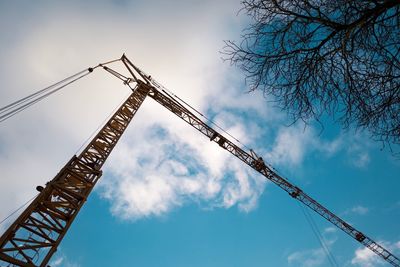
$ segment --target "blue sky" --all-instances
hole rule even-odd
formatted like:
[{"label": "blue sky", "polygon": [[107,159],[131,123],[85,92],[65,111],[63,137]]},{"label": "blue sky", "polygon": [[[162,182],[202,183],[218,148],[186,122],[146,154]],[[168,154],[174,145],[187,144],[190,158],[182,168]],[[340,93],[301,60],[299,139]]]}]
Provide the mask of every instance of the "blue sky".
[{"label": "blue sky", "polygon": [[[123,52],[134,62],[168,88],[204,113],[262,156],[282,174],[332,211],[393,251],[396,255],[400,255],[400,233],[397,226],[400,216],[399,178],[400,162],[378,143],[370,140],[368,133],[342,130],[327,117],[323,133],[317,125],[305,127],[300,124],[290,126],[285,114],[268,103],[259,92],[247,94],[242,73],[219,58],[224,39],[239,39],[241,30],[247,23],[245,16],[235,14],[240,7],[239,1],[72,1],[20,1],[16,2],[0,2],[0,78],[3,83],[0,100],[2,106],[78,71],[101,62],[120,57]],[[247,167],[148,98],[104,167],[105,173],[71,228],[52,260],[52,266],[296,266],[313,267],[330,265],[298,204],[284,192]],[[55,174],[130,91],[107,73],[99,71],[0,125],[0,219],[4,217],[36,193],[34,187],[51,179]],[[316,215],[311,213],[330,250],[340,266],[389,266],[361,247],[353,240]]]}]

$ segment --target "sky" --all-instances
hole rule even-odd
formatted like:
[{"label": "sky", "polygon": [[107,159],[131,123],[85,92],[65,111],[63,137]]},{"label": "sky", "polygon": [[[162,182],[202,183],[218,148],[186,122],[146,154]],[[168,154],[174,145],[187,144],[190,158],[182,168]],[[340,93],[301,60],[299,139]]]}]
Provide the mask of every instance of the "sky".
[{"label": "sky", "polygon": [[[324,131],[317,125],[290,124],[285,112],[277,108],[259,92],[249,93],[242,72],[222,59],[223,40],[239,40],[242,30],[249,22],[244,13],[238,13],[241,1],[0,1],[0,79],[2,83],[0,98],[1,107],[88,67],[119,57],[124,53],[138,66],[259,154],[281,174],[333,212],[396,254],[400,256],[400,232],[398,226],[400,215],[400,161],[379,143],[371,140],[366,132],[342,129],[329,118],[324,118]],[[179,119],[151,99],[146,99],[104,167],[103,176],[74,222],[51,261],[50,266],[175,266],[252,266],[313,267],[332,266],[305,216],[311,216],[338,266],[356,267],[389,266],[349,237],[317,215],[306,211],[284,192]],[[92,74],[0,124],[0,221],[36,194],[35,187],[49,181],[80,148],[93,133],[130,92],[121,82],[98,68]],[[2,233],[15,216],[0,225]]]}]

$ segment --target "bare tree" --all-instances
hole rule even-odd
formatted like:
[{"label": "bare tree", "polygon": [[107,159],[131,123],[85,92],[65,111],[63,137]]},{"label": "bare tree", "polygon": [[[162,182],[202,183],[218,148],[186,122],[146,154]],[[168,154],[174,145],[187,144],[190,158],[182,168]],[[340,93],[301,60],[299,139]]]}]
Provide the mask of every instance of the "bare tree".
[{"label": "bare tree", "polygon": [[345,127],[352,125],[370,130],[373,138],[382,141],[386,144],[400,144],[400,0],[244,0],[242,9],[252,18],[252,24],[244,30],[241,42],[227,41],[224,51],[225,58],[245,71],[251,90],[262,89],[265,95],[272,95],[278,106],[288,111],[294,121],[301,120],[308,122],[313,119],[320,119],[323,114],[330,114]]}]

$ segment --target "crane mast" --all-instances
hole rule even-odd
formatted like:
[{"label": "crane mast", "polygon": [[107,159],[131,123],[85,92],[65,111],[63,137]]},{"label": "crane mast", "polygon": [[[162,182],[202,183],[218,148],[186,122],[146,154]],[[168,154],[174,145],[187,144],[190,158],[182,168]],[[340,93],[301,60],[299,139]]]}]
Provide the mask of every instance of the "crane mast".
[{"label": "crane mast", "polygon": [[150,88],[145,84],[140,82],[132,93],[80,154],[72,158],[51,181],[46,184],[45,188],[38,187],[39,194],[0,238],[0,266],[46,266],[65,234],[102,174],[101,168],[145,98]]},{"label": "crane mast", "polygon": [[[217,143],[221,148],[226,150],[285,191],[294,199],[304,204],[382,258],[393,266],[400,267],[400,260],[385,248],[343,220],[277,173],[252,151],[245,151],[208,125],[194,114],[187,105],[170,94],[153,79],[138,68],[124,55],[120,58],[132,76],[129,78],[105,66],[100,65],[107,71],[121,80],[131,88],[133,92],[80,154],[72,158],[65,166],[44,188],[38,187],[40,193],[7,230],[0,239],[0,266],[46,266],[64,236],[98,180],[102,174],[101,168],[131,120],[147,96],[151,98],[173,113],[207,137],[211,141]],[[129,85],[135,83],[134,89]]]}]

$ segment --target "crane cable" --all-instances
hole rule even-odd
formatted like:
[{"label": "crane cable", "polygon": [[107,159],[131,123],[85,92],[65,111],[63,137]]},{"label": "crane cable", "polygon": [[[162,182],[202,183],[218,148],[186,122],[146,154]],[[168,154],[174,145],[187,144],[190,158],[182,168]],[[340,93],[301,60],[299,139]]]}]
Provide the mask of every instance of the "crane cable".
[{"label": "crane cable", "polygon": [[[139,71],[147,77],[154,86],[168,94],[172,97],[178,102],[184,105],[202,117],[208,122],[216,127],[235,140],[235,141],[251,151],[252,150],[238,139],[231,134],[216,123],[203,114],[195,108],[182,99],[176,95],[170,90],[157,81],[151,76],[146,74],[145,72],[138,68]],[[314,234],[318,240],[323,250],[324,251],[331,266],[335,267],[339,266],[335,258],[331,252],[316,224],[311,215],[309,211],[300,203],[298,203],[302,211]],[[270,166],[273,170],[279,173],[279,171],[271,166]]]},{"label": "crane cable", "polygon": [[101,63],[94,67],[90,67],[84,70],[78,72],[62,80],[42,89],[35,92],[12,103],[0,108],[0,123],[6,120],[29,107],[67,86],[80,79],[88,75],[93,72],[93,70],[99,67],[103,67],[109,64],[120,61],[122,59],[117,59],[113,60],[103,63]]},{"label": "crane cable", "polygon": [[[116,59],[108,62],[99,64],[92,68],[88,68],[84,70],[78,72],[51,85],[35,92],[12,103],[0,108],[0,122],[2,122],[22,111],[27,108],[40,101],[70,84],[92,73],[95,68],[101,67],[107,64],[113,63],[122,59]],[[2,224],[12,216],[32,201],[39,194],[37,194],[13,211],[7,216],[0,221],[0,225]],[[82,148],[83,144],[78,150],[78,151]]]},{"label": "crane cable", "polygon": [[153,85],[159,89],[163,90],[171,95],[176,100],[196,113],[200,116],[204,118],[208,122],[213,125],[232,138],[239,144],[240,144],[244,147],[250,150],[250,148],[243,143],[237,138],[231,134],[226,130],[210,119],[195,108],[182,99],[169,89],[164,86],[142,70],[140,68],[136,67],[140,72],[150,80]]},{"label": "crane cable", "polygon": [[331,266],[335,267],[339,266],[335,258],[331,252],[323,237],[311,215],[308,209],[307,209],[300,203],[298,203],[299,206],[309,225],[321,246],[327,257],[328,261],[329,261]]},{"label": "crane cable", "polygon": [[[189,104],[178,96],[172,91],[164,86],[156,80],[150,75],[149,75],[141,69],[135,66],[135,67],[139,72],[142,75],[146,77],[157,90],[160,90],[167,94],[181,105],[193,111],[206,120],[206,122],[210,123],[223,132],[228,136],[229,136],[234,140],[236,141],[237,145],[241,146],[249,151],[254,151],[253,149],[249,147],[222,127],[215,122],[214,121],[203,114],[198,110]],[[267,163],[265,163],[270,169],[279,174],[279,170],[271,165]],[[133,91],[133,88],[127,83],[127,84]],[[289,180],[288,178],[285,179]]]},{"label": "crane cable", "polygon": [[15,210],[12,212],[7,216],[0,221],[0,225],[2,224],[8,219],[24,207],[28,204],[35,198],[37,197],[39,193],[37,194],[28,200]]},{"label": "crane cable", "polygon": [[88,68],[70,76],[58,82],[40,90],[39,90],[32,94],[18,100],[10,104],[0,108],[0,122],[4,121],[15,115],[29,107],[60,90],[70,84],[88,75],[93,72],[94,68]]},{"label": "crane cable", "polygon": [[130,91],[123,99],[108,115],[103,121],[87,138],[76,151],[75,154],[78,155],[78,153],[83,151],[84,146],[88,144],[90,141],[99,131],[113,115],[122,104],[128,97],[131,93]]}]

